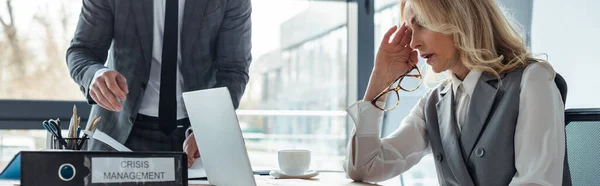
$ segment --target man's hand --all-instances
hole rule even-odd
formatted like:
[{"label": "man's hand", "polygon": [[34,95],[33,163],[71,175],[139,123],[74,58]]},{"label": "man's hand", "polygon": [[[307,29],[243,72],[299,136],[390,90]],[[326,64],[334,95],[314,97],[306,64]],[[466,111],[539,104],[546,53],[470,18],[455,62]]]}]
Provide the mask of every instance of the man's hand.
[{"label": "man's hand", "polygon": [[117,112],[122,110],[122,106],[117,99],[124,100],[126,99],[126,94],[128,93],[128,89],[127,85],[126,78],[118,72],[113,70],[109,70],[101,73],[97,75],[90,86],[89,94],[94,101],[100,106],[108,110]]},{"label": "man's hand", "polygon": [[200,155],[197,144],[195,140],[195,138],[194,133],[191,133],[185,140],[183,144],[183,148],[185,153],[187,154],[188,168],[192,166],[195,160],[200,157]]}]

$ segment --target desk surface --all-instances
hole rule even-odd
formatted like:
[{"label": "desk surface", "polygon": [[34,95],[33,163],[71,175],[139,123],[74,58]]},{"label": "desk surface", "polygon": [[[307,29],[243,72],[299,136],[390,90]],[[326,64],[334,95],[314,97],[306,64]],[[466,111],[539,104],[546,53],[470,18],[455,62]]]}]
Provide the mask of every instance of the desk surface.
[{"label": "desk surface", "polygon": [[[311,179],[275,179],[271,176],[255,176],[257,184],[257,186],[306,186],[304,185],[313,186],[377,186],[372,184],[358,182],[354,182],[350,179],[346,178],[344,173],[334,173],[326,172],[319,175]],[[4,180],[0,180],[0,186],[19,186],[19,181]],[[206,181],[192,180],[188,182],[190,186],[211,186]],[[400,181],[396,179],[392,179],[378,184],[382,185],[400,185]]]},{"label": "desk surface", "polygon": [[[311,179],[275,179],[271,176],[255,176],[257,184],[257,186],[306,186],[304,185],[313,186],[377,186],[372,184],[358,182],[354,182],[346,177],[344,173],[336,173],[326,172],[319,175]],[[19,186],[19,181],[4,180],[0,180],[0,186]],[[188,182],[190,186],[210,186],[207,181],[193,180]],[[400,181],[396,179],[392,179],[385,182],[379,183],[377,185],[400,185]]]},{"label": "desk surface", "polygon": [[[346,173],[339,173],[325,172],[311,179],[276,179],[271,176],[255,176],[256,181],[258,186],[302,186],[306,185],[310,186],[314,185],[315,186],[377,186],[372,184],[358,182],[354,182],[350,179],[346,178]],[[207,181],[198,181],[192,180],[188,182],[190,186],[208,186],[211,184],[207,184]],[[385,182],[380,183],[377,185],[400,185],[400,180],[396,179],[392,179]]]}]

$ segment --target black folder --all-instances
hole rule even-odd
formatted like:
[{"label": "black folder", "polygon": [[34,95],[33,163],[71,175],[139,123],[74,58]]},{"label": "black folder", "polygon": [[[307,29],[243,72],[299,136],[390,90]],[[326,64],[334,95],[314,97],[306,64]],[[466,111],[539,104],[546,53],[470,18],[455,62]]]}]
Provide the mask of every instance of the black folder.
[{"label": "black folder", "polygon": [[115,152],[93,151],[21,151],[21,176],[20,180],[22,186],[44,186],[48,185],[55,186],[61,185],[68,186],[107,186],[118,185],[173,186],[187,186],[187,157],[185,153],[181,152]]}]

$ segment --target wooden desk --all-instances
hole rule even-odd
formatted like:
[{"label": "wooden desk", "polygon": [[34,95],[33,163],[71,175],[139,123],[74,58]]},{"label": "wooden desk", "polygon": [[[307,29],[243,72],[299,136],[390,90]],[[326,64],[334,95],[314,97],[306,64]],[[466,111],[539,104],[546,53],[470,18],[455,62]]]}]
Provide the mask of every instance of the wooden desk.
[{"label": "wooden desk", "polygon": [[[271,176],[255,176],[257,186],[321,186],[376,186],[375,184],[371,184],[358,182],[354,182],[353,180],[346,178],[346,173],[336,173],[326,172],[319,175],[311,179],[276,179]],[[190,186],[210,186],[210,184],[206,184],[208,181],[195,181],[193,180],[188,182]],[[396,179],[392,179],[378,184],[382,185],[400,185],[400,181]]]}]

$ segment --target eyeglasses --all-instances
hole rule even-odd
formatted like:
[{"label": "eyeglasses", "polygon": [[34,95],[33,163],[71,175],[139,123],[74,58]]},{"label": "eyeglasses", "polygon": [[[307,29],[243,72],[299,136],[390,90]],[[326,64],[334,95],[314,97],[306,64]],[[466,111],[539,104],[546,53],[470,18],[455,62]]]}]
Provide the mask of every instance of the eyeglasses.
[{"label": "eyeglasses", "polygon": [[[377,108],[385,112],[391,111],[392,110],[396,108],[399,104],[400,103],[399,90],[403,90],[407,92],[413,92],[419,88],[422,82],[422,76],[420,71],[418,67],[415,65],[408,71],[404,74],[399,77],[393,82],[389,85],[387,89],[384,90],[375,97],[371,102],[371,104],[375,106]],[[394,106],[390,108],[383,108],[379,107],[376,103],[381,97],[391,92],[395,92],[396,100],[397,100]],[[415,85],[402,80],[408,77],[411,78],[415,78],[419,79],[419,83]]]}]

